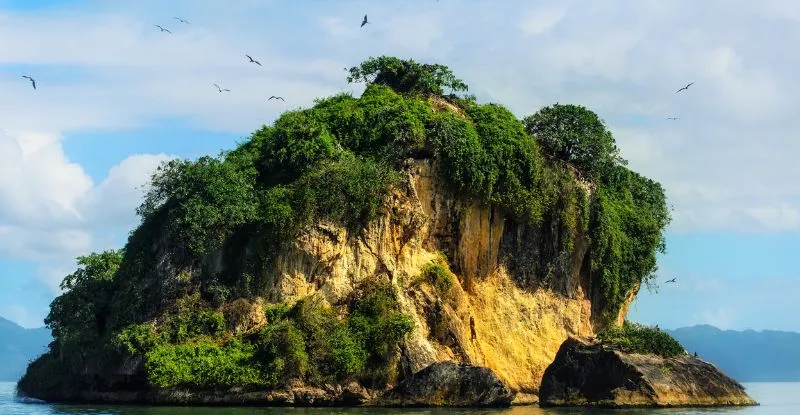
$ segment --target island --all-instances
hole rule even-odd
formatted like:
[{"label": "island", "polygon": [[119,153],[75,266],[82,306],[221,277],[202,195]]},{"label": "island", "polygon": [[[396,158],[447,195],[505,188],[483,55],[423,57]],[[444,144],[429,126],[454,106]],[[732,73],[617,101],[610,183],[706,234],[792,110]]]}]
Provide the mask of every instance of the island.
[{"label": "island", "polygon": [[554,104],[521,119],[499,103],[479,103],[448,67],[380,55],[349,69],[348,81],[367,85],[359,98],[347,92],[316,100],[313,107],[288,111],[231,150],[214,157],[167,161],[156,171],[137,213],[141,219],[123,248],[78,257],[78,268],[66,277],[45,321],[55,337],[47,352],[31,363],[17,387],[20,396],[54,402],[233,405],[504,406],[537,402],[546,372],[570,338],[591,338],[623,328],[628,307],[642,285],[652,283],[670,215],[662,185],[627,168],[612,135],[599,115],[580,105]]}]

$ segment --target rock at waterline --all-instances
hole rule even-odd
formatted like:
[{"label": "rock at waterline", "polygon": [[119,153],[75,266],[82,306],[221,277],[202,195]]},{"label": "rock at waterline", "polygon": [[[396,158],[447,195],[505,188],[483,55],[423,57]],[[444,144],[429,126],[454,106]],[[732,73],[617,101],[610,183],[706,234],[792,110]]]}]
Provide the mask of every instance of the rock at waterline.
[{"label": "rock at waterline", "polygon": [[439,406],[462,407],[509,407],[516,394],[500,381],[493,371],[485,367],[474,366],[466,363],[458,363],[450,361],[444,361],[432,364],[416,373],[385,393],[375,406]]},{"label": "rock at waterline", "polygon": [[571,337],[562,344],[553,363],[546,369],[539,392],[540,406],[652,407],[731,406],[758,405],[756,401],[746,394],[743,386],[723,373],[712,364],[687,354],[670,358],[664,358],[656,355],[627,353],[600,343]]}]

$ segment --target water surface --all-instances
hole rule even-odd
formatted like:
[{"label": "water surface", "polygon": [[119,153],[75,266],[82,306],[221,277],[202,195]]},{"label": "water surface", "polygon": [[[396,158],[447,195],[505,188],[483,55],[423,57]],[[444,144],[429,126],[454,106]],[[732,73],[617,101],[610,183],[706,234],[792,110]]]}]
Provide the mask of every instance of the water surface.
[{"label": "water surface", "polygon": [[377,415],[416,414],[447,415],[454,414],[509,415],[579,415],[612,414],[637,415],[645,414],[664,415],[702,415],[723,414],[750,415],[769,415],[800,414],[800,383],[744,383],[748,393],[762,405],[755,407],[731,408],[671,409],[601,410],[575,409],[544,409],[536,407],[516,407],[498,410],[460,409],[388,409],[366,408],[262,408],[180,407],[112,406],[78,405],[58,405],[20,402],[15,399],[15,383],[0,382],[0,415],[58,415],[62,414],[77,415],[241,415],[321,415],[325,414],[344,415]]}]

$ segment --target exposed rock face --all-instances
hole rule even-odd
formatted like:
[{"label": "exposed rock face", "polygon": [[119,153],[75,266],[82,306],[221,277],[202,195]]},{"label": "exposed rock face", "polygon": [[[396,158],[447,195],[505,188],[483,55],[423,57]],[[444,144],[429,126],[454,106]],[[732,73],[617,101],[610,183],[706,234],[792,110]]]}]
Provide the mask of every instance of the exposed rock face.
[{"label": "exposed rock face", "polygon": [[389,391],[374,403],[381,406],[445,406],[468,407],[504,407],[510,405],[515,395],[509,388],[504,385],[492,371],[486,368],[473,366],[465,363],[460,364],[450,361],[436,363],[416,373]]},{"label": "exposed rock face", "polygon": [[723,373],[712,364],[688,355],[671,358],[664,358],[654,355],[628,354],[601,344],[570,337],[561,347],[554,362],[545,372],[540,391],[540,406],[640,407],[755,405],[758,404],[745,393],[743,386]]},{"label": "exposed rock face", "polygon": [[[588,262],[586,234],[573,235],[574,250],[561,249],[563,233],[560,217],[546,217],[540,226],[523,226],[503,217],[500,212],[459,197],[447,189],[429,160],[412,160],[406,167],[409,186],[394,192],[386,213],[355,234],[331,224],[318,224],[299,238],[277,258],[267,277],[269,288],[265,295],[269,301],[292,301],[317,292],[331,304],[338,304],[366,279],[376,275],[392,282],[404,312],[413,317],[416,327],[403,346],[403,375],[408,376],[438,361],[450,360],[488,367],[513,391],[535,396],[545,369],[552,361],[559,346],[569,335],[592,336],[599,327],[599,311],[593,305],[593,288],[587,272]],[[451,300],[445,302],[429,287],[412,284],[424,266],[434,260],[439,252],[444,253],[456,278]],[[430,322],[433,314],[444,318],[444,326],[436,336]]]},{"label": "exposed rock face", "polygon": [[[405,168],[407,185],[392,192],[383,215],[356,231],[328,223],[317,223],[277,253],[269,263],[259,262],[258,251],[263,242],[250,235],[229,239],[222,248],[200,261],[188,261],[172,243],[166,229],[152,245],[158,259],[155,267],[147,273],[141,287],[148,307],[144,317],[153,319],[198,283],[202,275],[224,274],[233,279],[241,277],[244,263],[259,263],[259,290],[252,299],[236,299],[220,306],[232,333],[253,333],[265,324],[263,308],[265,302],[292,302],[315,293],[331,305],[341,305],[358,286],[377,277],[392,283],[403,312],[412,317],[415,327],[400,346],[400,370],[394,384],[437,362],[453,361],[487,368],[518,397],[517,403],[535,403],[543,374],[567,336],[591,336],[601,328],[599,293],[589,276],[588,238],[578,230],[571,235],[573,250],[564,249],[565,228],[560,213],[546,215],[540,225],[522,225],[490,208],[452,193],[445,185],[431,160],[409,160]],[[345,404],[336,395],[320,398],[310,392],[239,393],[171,392],[108,392],[83,391],[80,400],[108,402],[184,403],[215,403],[270,403],[305,404],[312,401]],[[111,368],[105,360],[83,372],[102,380],[107,391],[148,389],[146,384],[131,383],[142,362]],[[424,266],[435,260],[442,253],[455,277],[447,299],[429,285],[416,283]],[[53,401],[69,401],[69,396],[48,396]],[[592,186],[584,186],[591,197]]]}]

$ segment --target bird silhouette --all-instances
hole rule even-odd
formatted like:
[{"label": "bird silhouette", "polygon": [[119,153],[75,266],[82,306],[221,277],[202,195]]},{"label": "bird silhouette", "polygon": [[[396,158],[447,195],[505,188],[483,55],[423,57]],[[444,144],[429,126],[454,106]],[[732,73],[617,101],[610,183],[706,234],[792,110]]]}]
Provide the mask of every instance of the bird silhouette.
[{"label": "bird silhouette", "polygon": [[224,92],[224,91],[228,92],[231,90],[227,89],[224,89],[220,87],[220,86],[215,83],[213,85],[218,89],[220,93]]},{"label": "bird silhouette", "polygon": [[160,29],[162,33],[163,32],[166,32],[171,34],[172,32],[167,29],[166,29],[159,25],[153,25],[156,27]]},{"label": "bird silhouette", "polygon": [[671,120],[676,120],[680,118],[676,117],[666,117],[666,119]]},{"label": "bird silhouette", "polygon": [[190,24],[189,22],[183,19],[178,17],[174,17],[174,19],[178,20],[178,21],[186,24]]},{"label": "bird silhouette", "polygon": [[689,87],[695,83],[693,82],[690,83],[676,91],[676,93],[678,93],[684,90],[688,90]]},{"label": "bird silhouette", "polygon": [[31,83],[34,90],[36,89],[36,82],[32,77],[25,75],[24,75],[21,77],[28,79]]},{"label": "bird silhouette", "polygon": [[260,66],[262,66],[260,62],[256,60],[254,60],[251,56],[246,54],[245,56],[249,59],[249,61],[256,64]]},{"label": "bird silhouette", "polygon": [[367,15],[365,14],[362,22],[360,27],[362,27],[367,24],[370,23],[367,19]]},{"label": "bird silhouette", "polygon": [[270,97],[269,96],[268,101],[273,99],[280,100],[284,102],[285,102],[285,100],[284,98],[279,96],[274,96],[274,95]]},{"label": "bird silhouette", "polygon": [[674,283],[676,282],[676,278],[672,278],[672,279],[665,281],[665,283]]}]

